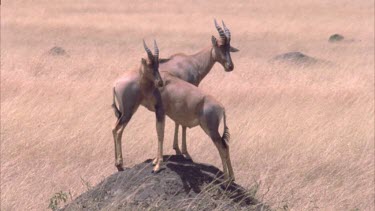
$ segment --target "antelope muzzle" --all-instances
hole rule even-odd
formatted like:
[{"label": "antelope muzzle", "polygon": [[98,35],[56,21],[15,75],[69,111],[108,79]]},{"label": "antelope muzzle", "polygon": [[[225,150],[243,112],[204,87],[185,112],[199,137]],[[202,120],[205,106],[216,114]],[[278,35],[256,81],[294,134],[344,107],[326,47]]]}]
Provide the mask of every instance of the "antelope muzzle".
[{"label": "antelope muzzle", "polygon": [[233,63],[230,55],[228,51],[226,54],[225,64],[224,62],[224,67],[226,72],[230,72],[233,71],[234,67],[234,64]]},{"label": "antelope muzzle", "polygon": [[155,79],[155,81],[154,82],[156,87],[158,88],[163,87],[164,84],[162,79],[159,73],[157,73]]},{"label": "antelope muzzle", "polygon": [[226,72],[230,72],[233,71],[234,67],[233,63],[229,62],[231,63],[227,62],[225,64],[225,68]]}]

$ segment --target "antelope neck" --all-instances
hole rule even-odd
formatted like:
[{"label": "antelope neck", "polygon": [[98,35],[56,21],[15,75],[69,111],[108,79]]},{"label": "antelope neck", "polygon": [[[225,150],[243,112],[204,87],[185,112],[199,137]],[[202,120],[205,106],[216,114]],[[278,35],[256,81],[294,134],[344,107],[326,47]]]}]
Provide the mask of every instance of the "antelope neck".
[{"label": "antelope neck", "polygon": [[197,72],[199,76],[199,82],[209,73],[216,61],[213,57],[213,48],[214,47],[210,46],[193,55],[192,54],[193,61],[195,68],[194,68]]},{"label": "antelope neck", "polygon": [[140,87],[143,94],[147,94],[152,91],[151,90],[155,89],[154,81],[152,80],[151,80],[145,76],[144,70],[142,70],[142,66],[139,72],[140,76]]}]

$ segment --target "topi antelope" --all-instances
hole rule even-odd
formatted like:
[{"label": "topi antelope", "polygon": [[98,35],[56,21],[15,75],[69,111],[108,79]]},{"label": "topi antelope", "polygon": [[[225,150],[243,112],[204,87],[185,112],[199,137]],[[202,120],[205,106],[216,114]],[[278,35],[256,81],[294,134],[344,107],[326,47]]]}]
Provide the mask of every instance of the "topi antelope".
[{"label": "topi antelope", "polygon": [[[157,120],[156,126],[158,131],[164,130],[164,119],[163,108],[160,99],[160,93],[155,87],[163,87],[163,82],[160,76],[159,69],[159,51],[155,40],[154,43],[154,55],[143,40],[143,42],[145,51],[147,52],[147,59],[142,58],[140,68],[128,72],[128,75],[117,80],[113,90],[114,94],[114,98],[125,100],[119,100],[119,108],[115,107],[116,115],[119,117],[113,130],[113,134],[115,145],[115,156],[116,160],[115,164],[119,171],[123,171],[123,161],[121,145],[121,140],[123,131],[140,104],[153,111],[155,111]],[[158,134],[159,142],[164,138]]]},{"label": "topi antelope", "polygon": [[[222,20],[223,29],[219,25],[214,18],[214,23],[220,37],[219,41],[213,35],[211,40],[212,44],[208,47],[193,55],[188,56],[183,54],[176,54],[171,57],[169,62],[160,65],[159,72],[163,72],[167,71],[173,75],[185,81],[197,86],[210,71],[215,63],[218,62],[223,66],[225,71],[230,73],[235,68],[231,58],[230,52],[236,52],[240,51],[230,45],[231,37],[230,31]],[[177,154],[183,154],[186,158],[191,159],[189,153],[187,152],[186,137],[186,127],[182,126],[182,150],[181,152],[178,146],[178,138],[179,124],[175,122],[175,129],[173,147]]]},{"label": "topi antelope", "polygon": [[[197,87],[178,78],[167,72],[162,72],[161,75],[164,82],[164,86],[159,88],[161,99],[165,114],[178,124],[183,126],[191,128],[199,125],[210,138],[218,149],[222,162],[224,175],[226,179],[234,180],[234,175],[230,159],[229,150],[229,145],[228,145],[230,136],[228,126],[227,128],[225,109],[216,99],[209,95],[205,94]],[[153,162],[154,166],[154,171],[159,171],[162,159],[164,125],[157,128],[159,145],[157,154],[157,158]],[[224,132],[222,136],[219,133],[219,124],[223,118]],[[164,124],[163,120],[160,124]]]},{"label": "topi antelope", "polygon": [[[219,34],[220,38],[216,39],[213,35],[211,40],[212,44],[197,53],[192,55],[178,54],[173,55],[168,59],[161,59],[159,69],[160,72],[169,72],[173,75],[196,86],[197,86],[210,71],[215,63],[217,62],[221,64],[226,72],[232,71],[234,67],[233,63],[231,59],[230,52],[237,52],[238,50],[230,45],[231,36],[229,30],[222,21],[223,27],[222,29],[215,20],[215,26]],[[113,90],[113,102],[112,106],[118,119],[117,121],[123,116],[127,117],[119,124],[124,126],[120,128],[117,123],[113,129],[113,133],[118,134],[118,141],[115,140],[115,149],[119,151],[116,155],[116,165],[118,170],[122,170],[123,159],[122,156],[121,142],[122,132],[139,106],[141,104],[153,112],[154,108],[153,102],[145,101],[145,96],[140,87],[141,83],[140,81],[141,76],[138,70],[126,72],[126,75],[116,81]],[[185,157],[190,158],[186,145],[186,127],[182,127],[182,153]],[[179,124],[175,123],[175,130],[173,147],[177,154],[182,154],[178,146],[178,132]],[[117,107],[115,102],[117,99],[119,106]]]}]

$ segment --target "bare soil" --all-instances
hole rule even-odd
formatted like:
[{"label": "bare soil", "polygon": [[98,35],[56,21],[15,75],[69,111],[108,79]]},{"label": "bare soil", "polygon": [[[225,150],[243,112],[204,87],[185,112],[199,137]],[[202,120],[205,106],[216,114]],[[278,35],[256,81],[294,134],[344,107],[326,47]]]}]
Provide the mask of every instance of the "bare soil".
[{"label": "bare soil", "polygon": [[224,181],[222,172],[217,168],[211,165],[196,163],[186,159],[182,156],[164,156],[165,162],[162,169],[157,173],[152,173],[152,165],[151,160],[147,160],[123,171],[113,174],[88,191],[79,196],[72,202],[63,209],[64,210],[129,210],[236,210],[269,210],[268,206],[261,203],[252,196],[251,192],[233,182]]}]

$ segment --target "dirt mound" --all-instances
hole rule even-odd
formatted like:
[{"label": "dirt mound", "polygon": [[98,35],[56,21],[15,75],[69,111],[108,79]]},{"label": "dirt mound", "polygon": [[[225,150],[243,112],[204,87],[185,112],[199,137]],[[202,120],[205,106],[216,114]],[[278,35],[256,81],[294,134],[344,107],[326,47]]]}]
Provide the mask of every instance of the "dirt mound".
[{"label": "dirt mound", "polygon": [[281,65],[294,66],[300,68],[319,67],[331,67],[335,64],[328,60],[315,58],[304,54],[300,52],[289,52],[287,53],[281,54],[274,57],[270,60],[270,63],[273,64]]},{"label": "dirt mound", "polygon": [[52,47],[47,53],[50,55],[55,56],[60,56],[65,55],[67,54],[65,50],[66,49],[62,49],[64,48],[57,46]]},{"label": "dirt mound", "polygon": [[312,57],[306,55],[300,52],[289,52],[287,53],[281,54],[274,57],[271,61],[274,62],[279,62],[295,64],[300,65],[310,65],[317,64],[318,62],[318,60]]},{"label": "dirt mound", "polygon": [[330,36],[328,40],[330,42],[338,42],[344,40],[344,36],[339,34],[334,34]]},{"label": "dirt mound", "polygon": [[249,192],[235,183],[227,184],[218,178],[222,176],[222,172],[213,166],[195,163],[180,156],[164,156],[165,161],[162,170],[156,174],[151,173],[152,169],[151,160],[148,160],[131,168],[127,168],[122,172],[118,172],[107,178],[95,187],[80,196],[71,203],[66,206],[63,210],[169,210],[261,210],[268,210],[267,206],[254,199]]}]

